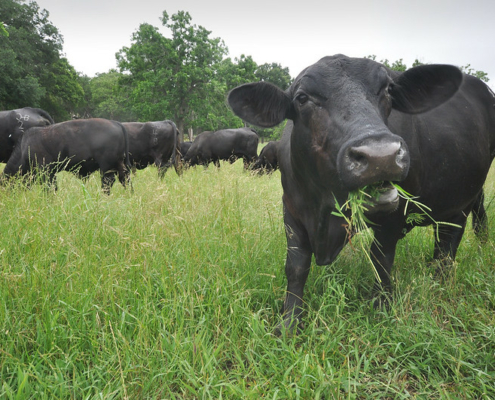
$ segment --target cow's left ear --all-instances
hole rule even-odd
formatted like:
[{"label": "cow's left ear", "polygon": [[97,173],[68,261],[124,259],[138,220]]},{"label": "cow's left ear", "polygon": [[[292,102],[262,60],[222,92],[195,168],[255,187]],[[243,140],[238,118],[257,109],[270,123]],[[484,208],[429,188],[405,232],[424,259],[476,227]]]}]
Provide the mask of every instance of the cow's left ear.
[{"label": "cow's left ear", "polygon": [[458,91],[463,79],[463,74],[458,68],[450,65],[423,65],[409,69],[394,79],[394,83],[390,91],[393,108],[402,112],[412,114],[421,113],[433,109],[451,98]]},{"label": "cow's left ear", "polygon": [[254,125],[262,127],[272,127],[280,123],[289,116],[291,106],[291,102],[289,97],[283,90],[272,84],[265,82],[259,82],[255,83],[250,83],[242,85],[232,90],[229,94],[227,99],[230,106],[235,114],[244,120]]}]

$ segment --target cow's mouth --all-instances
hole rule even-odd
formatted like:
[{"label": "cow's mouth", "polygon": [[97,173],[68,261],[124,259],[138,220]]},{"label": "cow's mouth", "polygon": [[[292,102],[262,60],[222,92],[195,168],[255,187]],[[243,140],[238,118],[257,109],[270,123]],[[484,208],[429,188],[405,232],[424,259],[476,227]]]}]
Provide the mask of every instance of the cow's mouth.
[{"label": "cow's mouth", "polygon": [[367,199],[365,207],[367,216],[368,215],[379,213],[389,213],[395,211],[399,204],[399,191],[389,182],[379,182],[379,183],[367,186],[361,190],[367,195]]}]

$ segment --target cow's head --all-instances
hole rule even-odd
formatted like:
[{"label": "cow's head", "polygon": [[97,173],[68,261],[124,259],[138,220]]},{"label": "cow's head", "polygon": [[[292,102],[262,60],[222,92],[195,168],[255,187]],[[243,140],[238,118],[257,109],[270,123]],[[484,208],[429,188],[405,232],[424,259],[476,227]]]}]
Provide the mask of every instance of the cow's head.
[{"label": "cow's head", "polygon": [[[392,109],[411,114],[424,112],[433,109],[447,100],[456,92],[462,81],[462,74],[456,67],[443,65],[427,65],[413,68],[403,73],[397,73],[370,59],[357,59],[339,55],[324,58],[301,72],[289,89],[284,91],[271,84],[264,82],[245,84],[234,89],[229,93],[228,101],[235,114],[251,124],[263,127],[272,127],[287,119],[293,120],[294,126],[291,137],[291,161],[294,174],[304,181],[312,180],[320,190],[333,193],[337,198],[345,199],[348,192],[368,185],[381,184],[388,181],[402,181],[407,175],[409,167],[409,151],[404,140],[390,131],[387,126],[387,119]],[[395,208],[398,201],[397,192],[391,187],[381,189],[378,209],[385,210]]]}]

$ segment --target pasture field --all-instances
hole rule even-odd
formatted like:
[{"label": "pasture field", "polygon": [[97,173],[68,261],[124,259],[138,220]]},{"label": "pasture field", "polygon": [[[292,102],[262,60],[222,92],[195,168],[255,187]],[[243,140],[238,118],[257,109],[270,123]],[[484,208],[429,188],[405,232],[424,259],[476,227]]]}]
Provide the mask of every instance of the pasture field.
[{"label": "pasture field", "polygon": [[396,288],[395,303],[387,310],[373,310],[370,302],[374,273],[358,246],[347,246],[333,265],[324,267],[314,265],[306,285],[304,331],[297,337],[276,337],[272,332],[279,319],[286,283],[284,273],[286,245],[282,218],[280,172],[267,176],[254,176],[243,171],[242,162],[186,170],[181,178],[172,169],[159,181],[155,167],[138,172],[133,179],[134,194],[117,183],[108,197],[101,193],[98,173],[85,182],[65,173],[59,174],[59,192],[46,192],[39,184],[27,189],[19,185],[0,188],[0,399],[262,399],[495,399],[495,204],[495,179],[492,173],[486,188],[491,237],[482,247],[468,226],[451,275],[442,283],[434,278],[428,262],[433,246],[432,229],[416,229],[399,243],[394,273]]}]

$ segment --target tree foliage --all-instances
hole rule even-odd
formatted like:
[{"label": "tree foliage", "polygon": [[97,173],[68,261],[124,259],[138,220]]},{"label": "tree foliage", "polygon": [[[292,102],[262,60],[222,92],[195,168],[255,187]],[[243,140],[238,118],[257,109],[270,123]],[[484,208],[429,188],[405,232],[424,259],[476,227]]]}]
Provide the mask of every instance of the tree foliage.
[{"label": "tree foliage", "polygon": [[40,102],[41,108],[47,110],[55,120],[65,120],[71,118],[75,113],[77,108],[84,98],[84,91],[81,85],[79,77],[73,66],[69,64],[68,60],[63,57],[57,59],[39,79],[46,91],[45,96],[42,97]]},{"label": "tree foliage", "polygon": [[270,64],[266,63],[261,65],[256,69],[255,74],[257,80],[269,82],[275,85],[284,90],[285,90],[290,86],[292,82],[292,78],[290,76],[288,68],[283,68],[280,64],[274,63]]},{"label": "tree foliage", "polygon": [[95,77],[88,79],[88,86],[85,90],[86,93],[90,93],[89,98],[91,99],[86,108],[81,110],[81,117],[89,116],[105,118],[124,122],[135,121],[138,119],[131,109],[129,102],[129,91],[127,87],[118,83],[125,78],[123,74],[113,69],[105,73],[98,73]]},{"label": "tree foliage", "polygon": [[52,115],[54,119],[62,120],[70,117],[72,111],[83,98],[84,94],[75,70],[62,55],[63,40],[57,29],[48,19],[49,15],[46,10],[41,10],[35,1],[25,4],[20,0],[1,0],[0,5],[0,13],[2,20],[2,26],[8,34],[0,35],[0,52],[2,56],[0,60],[0,109],[10,109],[27,106],[42,107]]},{"label": "tree foliage", "polygon": [[130,48],[125,47],[117,54],[118,64],[121,72],[127,73],[120,82],[131,87],[131,98],[132,110],[143,120],[173,119],[182,132],[185,125],[193,125],[199,113],[204,114],[204,102],[211,97],[209,84],[213,80],[217,66],[227,50],[221,39],[209,37],[211,32],[200,26],[192,25],[189,13],[181,11],[171,17],[164,11],[161,19],[164,26],[171,31],[171,38],[164,37],[156,27],[143,23],[134,34]]},{"label": "tree foliage", "polygon": [[467,66],[462,66],[460,67],[461,71],[467,74],[472,75],[485,82],[489,81],[488,75],[486,72],[472,68],[470,64],[465,65]]},{"label": "tree foliage", "polygon": [[275,63],[258,66],[251,56],[242,56],[233,60],[227,56],[229,52],[221,38],[211,38],[211,32],[201,26],[193,25],[190,14],[181,10],[170,17],[164,10],[161,20],[164,26],[170,33],[169,37],[164,36],[157,27],[147,24],[141,24],[138,30],[133,34],[131,46],[122,48],[117,54],[118,65],[122,74],[118,85],[128,88],[130,111],[141,120],[173,119],[181,132],[185,132],[186,127],[197,131],[239,127],[245,124],[231,112],[225,100],[228,91],[243,83],[259,80],[269,81],[285,89],[290,84],[291,80],[288,70]]}]

